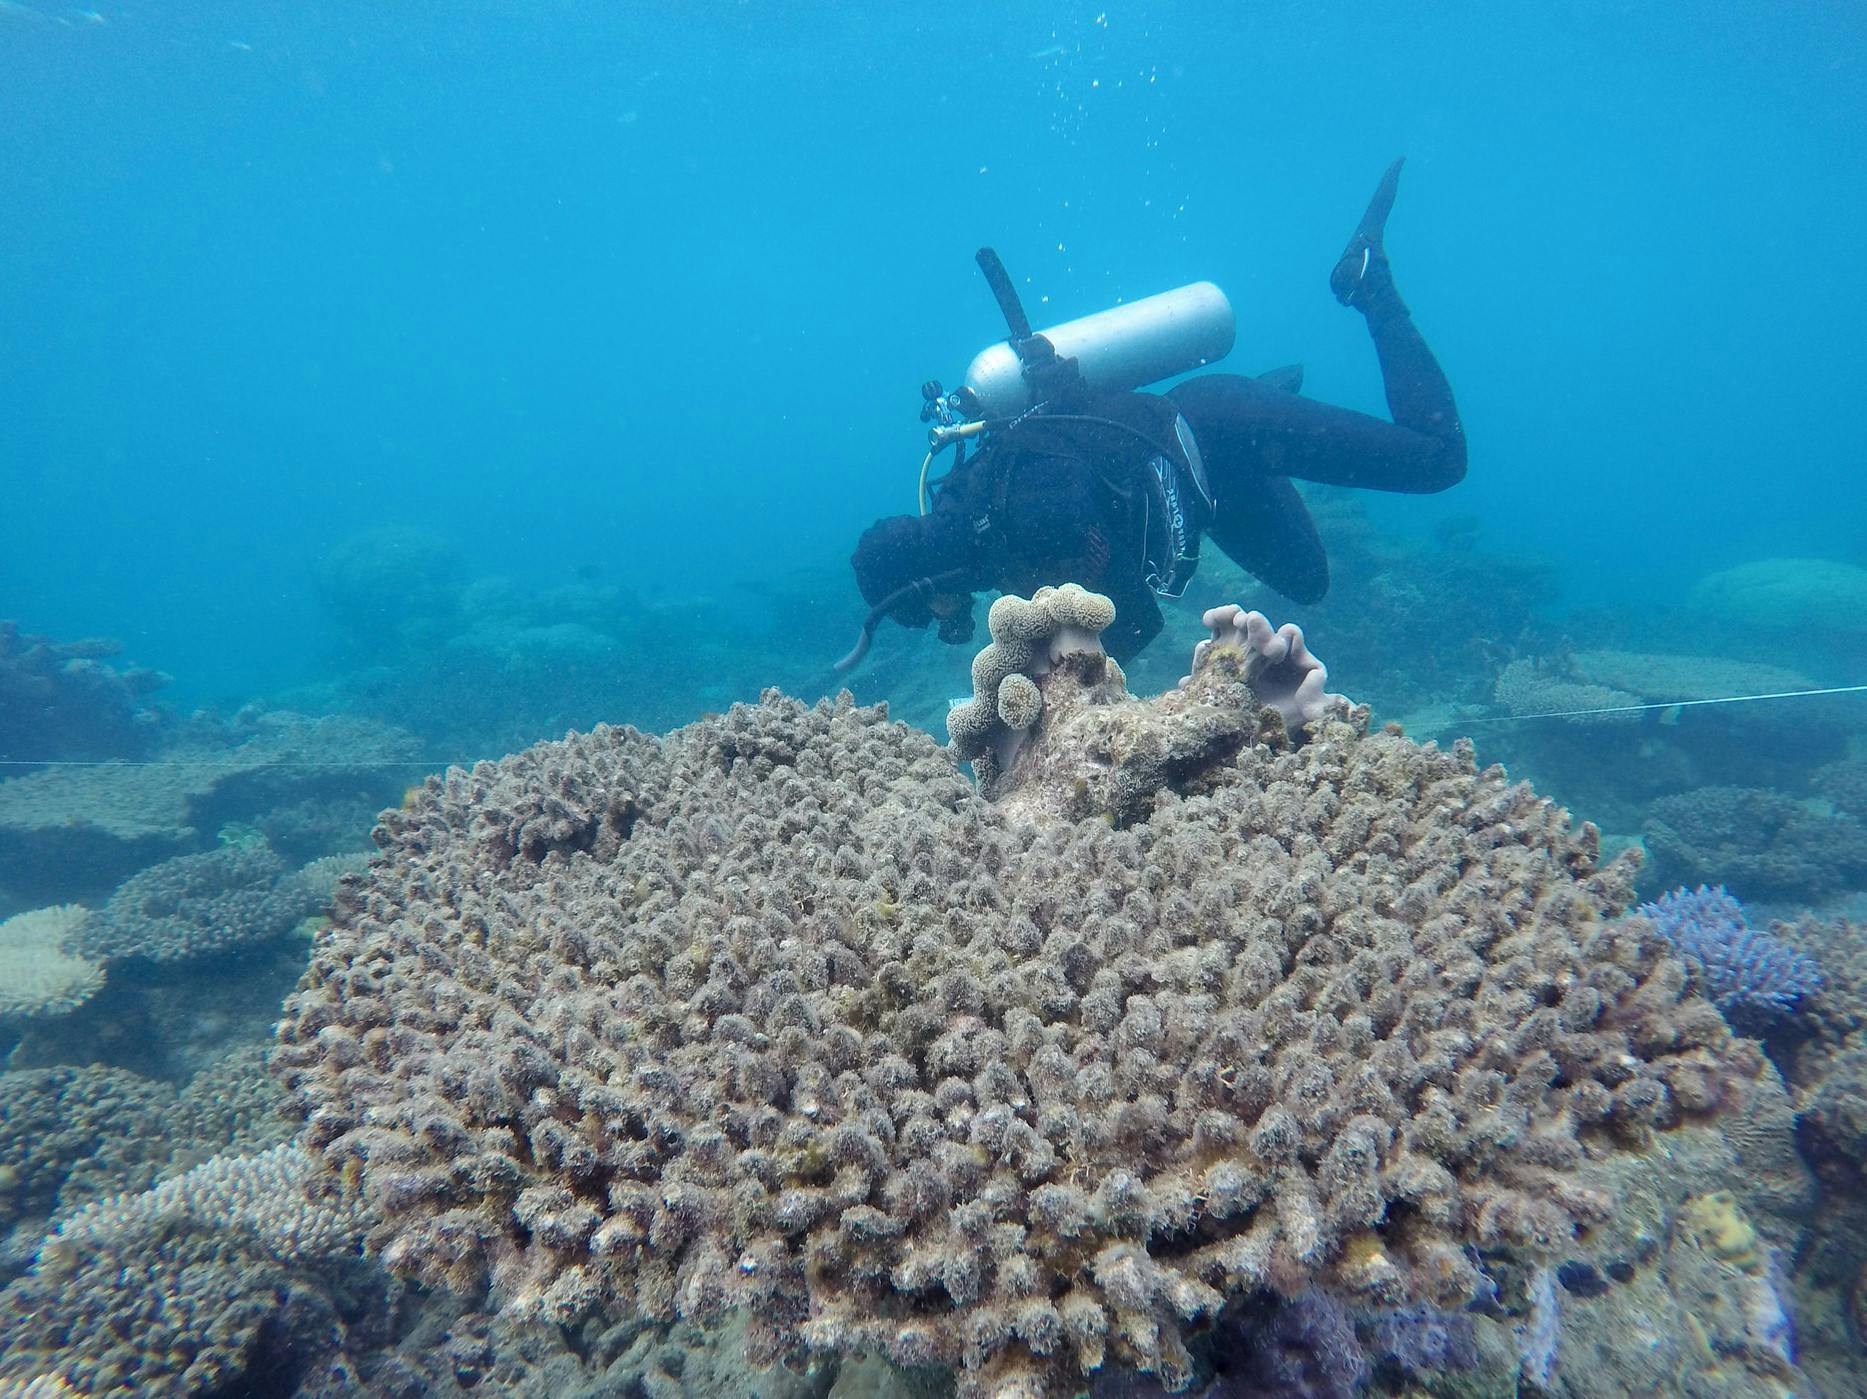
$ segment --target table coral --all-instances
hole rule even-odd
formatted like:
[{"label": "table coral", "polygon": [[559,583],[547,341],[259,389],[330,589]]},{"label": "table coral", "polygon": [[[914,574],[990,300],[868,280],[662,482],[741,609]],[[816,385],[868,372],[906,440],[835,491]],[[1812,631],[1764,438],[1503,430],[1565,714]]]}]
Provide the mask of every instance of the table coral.
[{"label": "table coral", "polygon": [[78,905],[60,905],[26,912],[0,922],[0,1021],[63,1014],[88,1001],[103,985],[103,971],[96,963],[63,950],[63,944],[88,917],[88,910]]},{"label": "table coral", "polygon": [[283,1020],[274,1062],[308,1118],[306,1144],[380,1212],[371,1245],[394,1270],[491,1296],[507,1313],[568,1320],[601,1308],[695,1317],[741,1308],[758,1359],[807,1349],[956,1367],[962,1396],[1059,1394],[1105,1363],[1188,1379],[1187,1333],[1233,1298],[1322,1287],[1384,1305],[1461,1304],[1479,1287],[1472,1245],[1542,1265],[1613,1204],[1575,1174],[1586,1153],[1608,1157],[1743,1100],[1761,1068],[1647,927],[1614,921],[1631,899],[1627,864],[1599,865],[1594,832],[1470,756],[1367,731],[1365,710],[1321,721],[1300,746],[1245,685],[1245,657],[1216,653],[1183,691],[1139,702],[1103,666],[1066,659],[1041,678],[1043,708],[988,803],[930,740],[846,699],[809,707],[775,694],[660,739],[607,727],[437,778],[378,829],[384,858],[343,889]]},{"label": "table coral", "polygon": [[417,747],[408,733],[371,720],[340,716],[310,718],[285,711],[243,713],[229,724],[200,720],[149,755],[148,762],[58,767],[0,780],[0,902],[18,906],[102,897],[125,878],[168,857],[201,850],[225,824],[267,819],[279,808],[309,800],[341,800],[353,813],[373,812],[397,799],[409,777],[423,770],[412,762]]}]

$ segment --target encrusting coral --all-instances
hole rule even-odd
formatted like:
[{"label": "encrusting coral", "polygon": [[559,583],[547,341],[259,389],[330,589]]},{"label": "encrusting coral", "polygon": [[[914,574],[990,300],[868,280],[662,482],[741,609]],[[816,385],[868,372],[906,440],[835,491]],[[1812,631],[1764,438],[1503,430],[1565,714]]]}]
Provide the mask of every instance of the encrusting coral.
[{"label": "encrusting coral", "polygon": [[605,727],[430,780],[405,809],[385,814],[371,871],[345,885],[289,1004],[274,1060],[307,1119],[306,1142],[381,1221],[370,1243],[392,1269],[471,1292],[486,1288],[507,1313],[567,1320],[600,1308],[699,1318],[738,1307],[755,1359],[801,1351],[878,1354],[957,1369],[963,1396],[1064,1393],[1105,1364],[1153,1371],[1170,1388],[1189,1379],[1188,1331],[1232,1299],[1322,1286],[1365,1304],[1463,1304],[1481,1287],[1472,1247],[1520,1256],[1527,1268],[1555,1258],[1579,1228],[1604,1219],[1612,1202],[1576,1169],[1741,1102],[1763,1069],[1641,920],[1615,921],[1630,901],[1630,866],[1599,863],[1594,831],[1496,770],[1395,734],[1367,732],[1366,712],[1332,705],[1295,741],[1248,683],[1255,656],[1245,645],[1211,646],[1184,688],[1134,700],[1098,652],[1073,642],[1045,672],[1009,668],[978,687],[997,702],[1014,670],[1040,691],[1036,719],[984,800],[926,737],[846,697],[811,708],[773,693],[661,739]]}]

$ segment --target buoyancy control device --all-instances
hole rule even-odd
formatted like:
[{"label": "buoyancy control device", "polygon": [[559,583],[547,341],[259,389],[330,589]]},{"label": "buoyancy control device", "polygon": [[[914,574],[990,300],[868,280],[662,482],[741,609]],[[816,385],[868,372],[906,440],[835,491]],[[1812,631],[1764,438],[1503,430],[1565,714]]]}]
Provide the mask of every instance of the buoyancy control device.
[{"label": "buoyancy control device", "polygon": [[[960,388],[949,393],[936,379],[922,384],[921,420],[929,425],[929,448],[920,466],[918,493],[920,514],[929,513],[929,470],[939,453],[953,446],[956,467],[964,461],[967,441],[994,429],[1011,427],[1036,410],[1053,410],[1090,395],[1137,389],[1224,358],[1235,342],[1235,317],[1225,295],[1214,283],[1202,281],[1033,332],[1016,291],[995,251],[984,247],[975,255],[1006,321],[1009,334],[974,357]],[[1213,502],[1197,446],[1183,418],[1175,420],[1178,452],[1158,451],[1148,462],[1151,493],[1145,527],[1145,582],[1159,594],[1179,597],[1198,560],[1198,532],[1192,518],[1194,502],[1208,515]],[[906,598],[924,599],[963,583],[967,570],[959,569],[911,580],[870,609],[853,648],[833,668],[839,673],[852,669],[866,655],[878,623]]]}]

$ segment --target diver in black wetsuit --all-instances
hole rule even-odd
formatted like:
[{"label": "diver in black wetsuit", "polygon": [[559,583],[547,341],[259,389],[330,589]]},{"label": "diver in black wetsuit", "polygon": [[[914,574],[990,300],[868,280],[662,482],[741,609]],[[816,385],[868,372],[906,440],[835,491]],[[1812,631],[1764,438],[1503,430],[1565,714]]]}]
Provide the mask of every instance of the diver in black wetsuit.
[{"label": "diver in black wetsuit", "polygon": [[1364,314],[1379,359],[1392,422],[1299,397],[1300,369],[1257,378],[1215,373],[1188,379],[1163,394],[1051,394],[1040,407],[986,439],[986,446],[948,476],[926,515],[885,518],[864,533],[851,560],[864,598],[877,608],[850,665],[881,614],[918,628],[940,619],[942,638],[959,643],[971,637],[971,593],[995,590],[1028,594],[1038,586],[1074,581],[1113,599],[1118,617],[1102,640],[1118,662],[1138,652],[1162,626],[1155,594],[1179,597],[1196,565],[1200,533],[1207,533],[1240,565],[1294,602],[1315,602],[1327,591],[1329,570],[1321,539],[1291,479],[1396,492],[1436,493],[1463,479],[1467,448],[1450,385],[1398,294],[1381,239],[1403,162],[1388,169],[1329,281],[1337,301]]}]

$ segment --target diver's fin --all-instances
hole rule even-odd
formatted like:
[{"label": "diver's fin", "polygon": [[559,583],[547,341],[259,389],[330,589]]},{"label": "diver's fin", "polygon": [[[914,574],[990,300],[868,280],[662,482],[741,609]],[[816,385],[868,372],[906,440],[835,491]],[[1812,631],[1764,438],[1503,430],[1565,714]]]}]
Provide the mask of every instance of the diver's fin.
[{"label": "diver's fin", "polygon": [[1304,367],[1300,363],[1280,367],[1255,375],[1258,382],[1268,387],[1295,395],[1301,393],[1304,373]]},{"label": "diver's fin", "polygon": [[1398,183],[1405,159],[1404,155],[1395,159],[1384,173],[1356,231],[1356,238],[1362,240],[1377,251],[1381,251],[1385,223],[1391,212],[1397,193]]},{"label": "diver's fin", "polygon": [[1385,171],[1355,231],[1330,275],[1329,281],[1332,292],[1343,305],[1354,305],[1363,287],[1364,280],[1372,262],[1384,259],[1383,241],[1385,224],[1395,202],[1400,174],[1405,160],[1403,156],[1396,159]]}]

